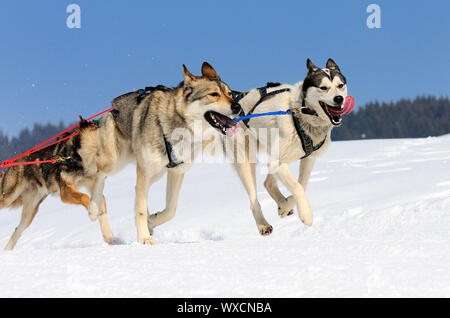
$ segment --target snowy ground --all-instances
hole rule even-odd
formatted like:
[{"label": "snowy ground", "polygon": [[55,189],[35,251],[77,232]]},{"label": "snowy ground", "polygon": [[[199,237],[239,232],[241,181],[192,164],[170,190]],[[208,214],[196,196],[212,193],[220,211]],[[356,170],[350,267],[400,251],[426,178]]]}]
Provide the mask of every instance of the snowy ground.
[{"label": "snowy ground", "polygon": [[[238,178],[228,165],[207,164],[195,166],[186,176],[177,215],[173,221],[157,229],[154,237],[158,244],[154,246],[137,245],[133,209],[134,167],[130,166],[118,176],[108,179],[106,189],[111,225],[115,235],[121,239],[122,245],[108,246],[102,241],[98,225],[89,221],[86,212],[80,207],[64,205],[54,198],[45,200],[35,221],[25,233],[13,252],[0,252],[0,297],[62,297],[66,296],[109,297],[306,297],[339,296],[343,297],[450,296],[450,134],[440,138],[335,142],[325,156],[316,164],[308,191],[314,217],[314,225],[307,229],[295,215],[281,220],[277,215],[276,206],[262,187],[263,175],[258,176],[259,198],[267,218],[274,227],[274,233],[269,237],[259,237],[249,207],[249,203]],[[0,211],[0,245],[4,247],[20,216],[19,211]],[[161,181],[150,190],[151,211],[161,210],[164,204],[165,181]],[[290,166],[297,175],[298,165],[294,164]]]}]

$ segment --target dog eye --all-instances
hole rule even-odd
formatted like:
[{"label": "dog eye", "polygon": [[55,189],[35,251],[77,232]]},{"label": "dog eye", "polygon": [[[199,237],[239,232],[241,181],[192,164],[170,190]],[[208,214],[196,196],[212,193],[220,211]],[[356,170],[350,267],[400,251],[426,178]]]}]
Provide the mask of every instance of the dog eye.
[{"label": "dog eye", "polygon": [[213,97],[217,97],[220,95],[216,92],[208,94]]},{"label": "dog eye", "polygon": [[324,91],[328,90],[328,87],[324,86],[320,87],[320,89]]},{"label": "dog eye", "polygon": [[344,87],[344,84],[340,84],[339,83],[338,88],[340,88],[340,89]]}]

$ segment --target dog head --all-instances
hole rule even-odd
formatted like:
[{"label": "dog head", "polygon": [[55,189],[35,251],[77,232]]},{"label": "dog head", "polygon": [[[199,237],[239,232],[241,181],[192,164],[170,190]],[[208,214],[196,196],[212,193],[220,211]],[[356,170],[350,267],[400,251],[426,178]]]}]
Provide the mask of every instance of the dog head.
[{"label": "dog head", "polygon": [[317,115],[316,120],[322,122],[329,122],[335,126],[339,126],[342,121],[341,115],[344,108],[344,103],[347,96],[347,88],[346,79],[342,74],[337,64],[330,58],[326,64],[326,68],[322,69],[319,68],[312,63],[310,59],[307,59],[307,68],[308,72],[303,82],[302,90],[305,106],[315,111]]},{"label": "dog head", "polygon": [[195,76],[191,74],[184,64],[183,67],[184,78],[183,87],[184,98],[187,104],[186,112],[189,117],[202,120],[225,135],[231,136],[238,132],[240,126],[232,119],[233,115],[237,115],[241,110],[241,106],[233,99],[231,89],[222,81],[219,76],[212,66],[205,61],[202,66],[202,76]]}]

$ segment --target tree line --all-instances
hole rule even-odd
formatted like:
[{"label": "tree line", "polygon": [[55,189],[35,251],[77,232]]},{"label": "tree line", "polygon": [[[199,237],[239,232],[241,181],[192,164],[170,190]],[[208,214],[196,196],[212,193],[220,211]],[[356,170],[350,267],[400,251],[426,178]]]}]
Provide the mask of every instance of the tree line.
[{"label": "tree line", "polygon": [[[375,102],[369,103],[343,118],[342,126],[332,129],[332,140],[345,140],[387,138],[411,138],[437,136],[450,133],[450,100],[446,97],[437,98],[429,96],[427,97],[418,97],[413,100],[407,99],[402,99],[396,102],[384,103]],[[0,162],[11,158],[31,148],[67,128],[61,121],[58,125],[50,123],[44,125],[36,124],[30,129],[26,128],[20,131],[19,135],[15,137],[10,137],[0,129]]]},{"label": "tree line", "polygon": [[332,130],[332,140],[339,140],[401,138],[415,138],[433,136],[438,136],[450,133],[450,100],[446,97],[437,98],[429,96],[427,97],[417,97],[413,100],[407,99],[402,99],[396,102],[384,103],[375,102],[369,103],[343,118],[343,122],[341,126]]},{"label": "tree line", "polygon": [[0,129],[0,162],[10,159],[24,152],[50,138],[68,128],[61,122],[58,124],[49,123],[44,125],[38,124],[34,124],[33,128],[31,129],[26,128],[21,130],[17,137],[10,137],[6,135],[4,131]]}]

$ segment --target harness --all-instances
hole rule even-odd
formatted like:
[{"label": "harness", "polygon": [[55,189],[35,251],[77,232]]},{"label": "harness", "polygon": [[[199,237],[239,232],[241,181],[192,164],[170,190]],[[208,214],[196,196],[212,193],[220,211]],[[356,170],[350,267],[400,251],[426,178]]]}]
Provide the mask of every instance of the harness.
[{"label": "harness", "polygon": [[46,182],[48,181],[48,177],[50,173],[51,168],[53,167],[57,167],[61,165],[66,165],[68,166],[74,163],[71,162],[71,158],[70,156],[68,157],[59,157],[54,159],[55,161],[55,163],[51,163],[47,162],[43,163],[40,165],[42,174],[43,177]]},{"label": "harness", "polygon": [[[64,145],[61,150],[55,155],[51,157],[46,160],[40,165],[43,178],[47,182],[50,171],[52,167],[58,167],[62,165],[73,168],[82,168],[77,162],[76,158],[80,154],[74,154],[74,157],[68,155],[67,150]],[[94,120],[90,121],[84,121],[80,122],[80,125],[93,125],[98,127],[98,120]]]},{"label": "harness", "polygon": [[[301,127],[300,121],[298,119],[294,114],[299,111],[293,109],[289,109],[286,111],[284,111],[260,114],[261,116],[270,115],[284,115],[291,114],[297,134],[301,142],[303,151],[304,151],[305,155],[299,159],[303,159],[311,155],[315,151],[316,151],[322,147],[326,140],[326,138],[316,145],[314,145],[312,140],[309,136]],[[253,114],[258,105],[259,105],[268,98],[275,95],[291,91],[289,88],[276,90],[271,92],[267,93],[267,89],[273,87],[279,86],[279,83],[266,83],[268,84],[264,87],[257,88],[260,94],[260,98],[257,102],[251,109],[246,116],[243,109],[239,115],[241,120],[243,120],[244,124],[249,128],[248,121],[253,117],[258,117],[257,114]],[[300,111],[304,114],[317,116],[316,112],[306,107],[304,98],[302,104]],[[239,101],[249,94],[249,92],[244,92],[232,91],[233,98],[237,101]]]},{"label": "harness", "polygon": [[[260,98],[247,114],[246,115],[242,109],[239,115],[240,117],[249,116],[247,119],[243,119],[244,124],[249,128],[249,127],[248,123],[250,119],[250,115],[253,115],[254,110],[256,109],[258,105],[259,105],[268,98],[281,93],[288,92],[291,90],[289,89],[282,89],[273,91],[269,93],[267,91],[268,88],[275,87],[280,85],[280,83],[267,83],[267,85],[263,87],[257,88],[257,89],[260,94]],[[249,92],[244,92],[232,91],[232,97],[237,101],[239,101],[249,94]]]},{"label": "harness", "polygon": [[300,120],[299,122],[298,118],[293,115],[292,116],[293,120],[296,130],[301,142],[303,150],[305,153],[305,155],[299,159],[303,159],[307,157],[322,147],[326,140],[326,136],[318,145],[314,145],[312,140],[301,127]]}]

